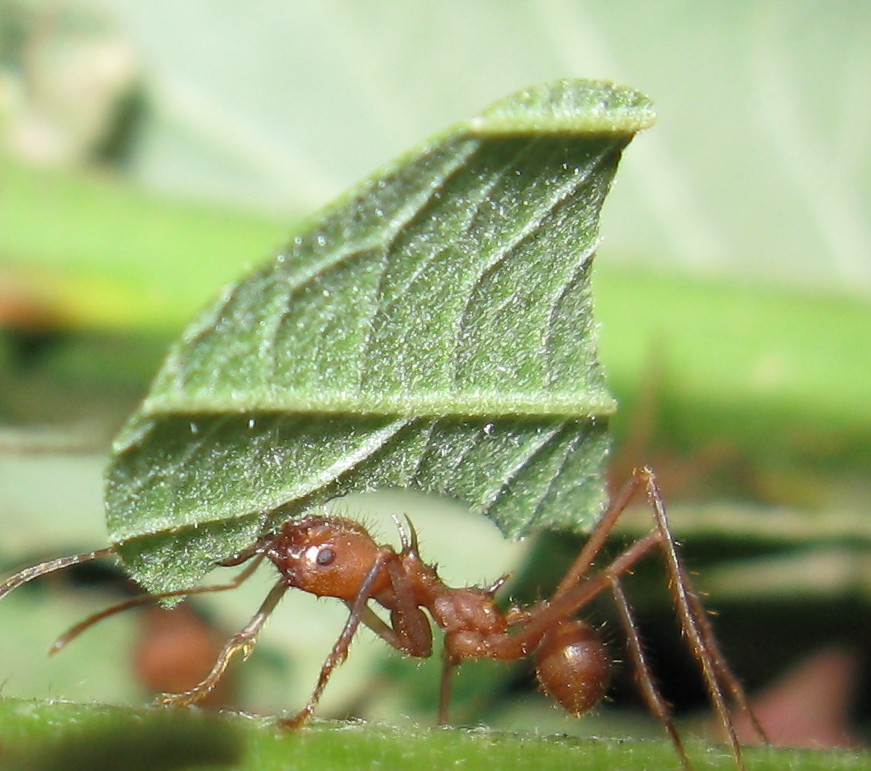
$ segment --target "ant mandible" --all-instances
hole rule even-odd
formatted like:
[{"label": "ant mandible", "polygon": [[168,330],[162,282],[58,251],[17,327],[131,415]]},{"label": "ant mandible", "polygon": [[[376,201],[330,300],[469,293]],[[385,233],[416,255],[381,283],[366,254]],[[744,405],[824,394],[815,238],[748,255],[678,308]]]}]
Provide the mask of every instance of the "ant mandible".
[{"label": "ant mandible", "polygon": [[[264,624],[288,588],[298,588],[318,596],[340,598],[349,608],[348,620],[325,661],[309,701],[296,715],[280,722],[286,728],[298,728],[310,718],[333,671],[344,661],[360,623],[366,626],[391,646],[413,657],[432,656],[432,621],[444,631],[444,658],[438,722],[447,723],[453,670],[465,659],[484,658],[507,661],[531,658],[543,691],[573,715],[581,715],[604,699],[613,664],[605,646],[591,626],[574,617],[578,610],[600,593],[609,591],[613,597],[642,695],[650,711],[662,722],[686,769],[692,768],[667,706],[657,689],[642,648],[637,626],[620,580],[644,557],[658,548],[663,556],[682,631],[699,666],[706,688],[739,769],[745,767],[725,694],[750,715],[753,726],[764,741],[765,735],[748,704],[744,690],[727,665],[703,607],[680,558],[654,474],[649,468],[640,468],[614,498],[550,599],[527,606],[501,610],[494,600],[507,575],[487,587],[450,587],[441,580],[435,568],[421,560],[415,529],[398,523],[402,550],[376,543],[360,523],[338,516],[308,516],[287,522],[280,532],[263,537],[256,545],[219,564],[227,567],[250,564],[227,584],[142,596],[111,607],[80,622],[54,643],[53,654],[94,623],[123,610],[164,598],[222,591],[237,587],[266,559],[274,563],[281,576],[247,626],[228,640],[211,671],[202,682],[187,692],[159,697],[162,703],[183,706],[198,702],[214,688],[236,652],[248,657]],[[592,570],[609,534],[634,495],[644,487],[654,518],[653,530],[624,549],[610,564],[597,571]],[[113,553],[109,548],[45,562],[19,572],[0,586],[0,598],[24,582],[56,570]],[[370,600],[389,610],[389,623],[372,611]]]}]

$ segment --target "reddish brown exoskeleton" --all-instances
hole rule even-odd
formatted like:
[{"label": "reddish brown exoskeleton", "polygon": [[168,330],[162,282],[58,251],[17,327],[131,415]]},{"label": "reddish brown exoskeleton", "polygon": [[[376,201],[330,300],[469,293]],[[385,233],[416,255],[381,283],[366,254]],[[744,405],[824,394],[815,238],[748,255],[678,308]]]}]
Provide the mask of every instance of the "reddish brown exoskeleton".
[{"label": "reddish brown exoskeleton", "polygon": [[[359,523],[342,517],[310,516],[289,521],[280,532],[264,537],[251,548],[220,564],[226,567],[250,563],[231,583],[159,595],[145,595],[112,607],[81,622],[55,643],[54,652],[96,622],[125,609],[167,597],[221,591],[241,585],[265,558],[275,564],[281,576],[249,624],[226,643],[208,677],[188,692],[160,697],[160,702],[182,706],[198,702],[212,691],[235,654],[249,655],[263,626],[288,588],[297,588],[318,596],[340,598],[349,608],[348,620],[322,667],[318,680],[306,706],[281,724],[296,729],[311,716],[333,671],[347,656],[354,634],[362,623],[391,646],[413,657],[429,657],[432,653],[432,623],[444,630],[444,662],[438,720],[447,722],[453,669],[466,659],[483,658],[508,661],[531,658],[543,691],[574,715],[582,715],[606,695],[612,668],[611,656],[593,629],[574,615],[595,596],[608,591],[614,599],[641,692],[651,712],[660,718],[686,769],[691,766],[665,702],[655,685],[620,578],[654,550],[662,553],[683,634],[700,667],[704,682],[739,769],[745,768],[726,697],[748,713],[761,737],[766,738],[748,705],[744,691],[726,663],[702,605],[679,556],[654,475],[646,468],[637,470],[610,505],[551,598],[525,607],[499,608],[494,598],[506,580],[504,576],[488,587],[450,587],[441,580],[435,568],[421,560],[414,528],[400,524],[401,550],[377,544]],[[594,570],[594,563],[619,517],[639,488],[644,488],[653,513],[654,527],[605,566]],[[0,587],[0,597],[33,577],[112,553],[110,548],[47,562],[19,572]],[[370,606],[372,601],[390,612],[386,622]]]}]

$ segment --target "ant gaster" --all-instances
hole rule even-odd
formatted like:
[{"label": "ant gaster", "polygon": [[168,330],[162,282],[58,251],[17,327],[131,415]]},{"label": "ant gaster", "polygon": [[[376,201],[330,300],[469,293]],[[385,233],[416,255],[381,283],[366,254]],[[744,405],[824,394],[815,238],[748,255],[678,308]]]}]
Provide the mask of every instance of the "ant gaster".
[{"label": "ant gaster", "polygon": [[[250,563],[229,583],[159,594],[144,595],[112,607],[82,621],[55,642],[53,654],[97,621],[126,609],[168,597],[223,591],[241,585],[265,558],[274,563],[281,576],[247,626],[228,640],[209,675],[189,692],[160,696],[160,702],[182,706],[200,701],[215,687],[235,653],[250,655],[260,631],[288,588],[297,588],[318,596],[340,598],[348,607],[350,616],[326,659],[308,703],[296,715],[281,722],[286,728],[298,728],[311,716],[333,671],[346,657],[360,623],[401,652],[420,658],[432,656],[432,621],[444,631],[444,660],[438,721],[447,723],[453,670],[465,659],[485,658],[508,661],[531,658],[543,691],[575,716],[597,705],[606,694],[611,674],[611,656],[594,630],[574,614],[602,591],[612,593],[642,696],[650,710],[663,724],[686,769],[691,766],[666,704],[656,687],[640,641],[639,632],[620,580],[646,555],[658,549],[663,555],[682,631],[698,664],[708,693],[739,769],[745,768],[725,694],[749,715],[761,738],[766,738],[748,705],[745,693],[726,663],[702,605],[679,556],[653,471],[640,468],[613,500],[551,598],[525,607],[499,608],[494,597],[508,578],[504,576],[488,587],[450,587],[441,580],[435,567],[421,560],[414,526],[398,522],[402,550],[376,543],[361,524],[338,516],[308,516],[287,522],[280,532],[266,536],[252,547],[219,564],[227,567]],[[613,527],[637,491],[644,487],[654,518],[653,530],[627,547],[606,566],[594,572],[593,565]],[[114,552],[110,548],[45,562],[23,570],[0,586],[0,597],[30,579]],[[389,611],[389,623],[371,609],[370,601]]]}]

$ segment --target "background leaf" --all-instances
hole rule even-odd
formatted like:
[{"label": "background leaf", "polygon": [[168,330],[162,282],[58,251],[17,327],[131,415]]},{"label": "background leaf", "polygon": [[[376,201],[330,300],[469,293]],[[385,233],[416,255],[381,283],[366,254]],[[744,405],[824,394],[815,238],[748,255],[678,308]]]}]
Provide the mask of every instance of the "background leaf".
[{"label": "background leaf", "polygon": [[513,96],[391,166],[325,212],[270,263],[233,286],[185,332],[160,371],[146,401],[117,438],[107,477],[107,520],[111,538],[135,579],[154,592],[190,587],[216,561],[237,552],[293,514],[343,494],[389,487],[407,487],[454,497],[491,516],[507,534],[517,536],[535,527],[589,527],[604,503],[602,461],[607,450],[606,419],[614,407],[598,364],[589,283],[600,209],[622,150],[635,131],[653,122],[652,107],[642,94],[601,83],[563,81]]}]

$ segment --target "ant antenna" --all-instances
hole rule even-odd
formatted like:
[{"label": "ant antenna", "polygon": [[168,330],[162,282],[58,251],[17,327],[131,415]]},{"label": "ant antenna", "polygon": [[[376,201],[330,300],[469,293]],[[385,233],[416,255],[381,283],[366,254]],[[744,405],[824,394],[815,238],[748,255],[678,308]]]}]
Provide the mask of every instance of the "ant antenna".
[{"label": "ant antenna", "polygon": [[237,588],[249,578],[256,570],[264,558],[264,554],[258,554],[249,565],[232,579],[226,583],[158,593],[140,595],[97,612],[77,623],[56,639],[49,650],[49,656],[55,655],[81,634],[99,622],[130,609],[176,597],[186,598],[190,596],[227,591]]},{"label": "ant antenna", "polygon": [[73,566],[114,554],[114,548],[109,547],[101,549],[45,561],[23,569],[12,576],[0,585],[0,599],[23,584],[40,577]]}]

